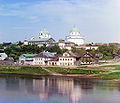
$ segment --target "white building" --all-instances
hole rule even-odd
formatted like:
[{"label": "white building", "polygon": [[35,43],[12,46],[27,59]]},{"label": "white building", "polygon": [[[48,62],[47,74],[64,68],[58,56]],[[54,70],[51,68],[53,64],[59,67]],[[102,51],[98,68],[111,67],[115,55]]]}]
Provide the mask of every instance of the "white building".
[{"label": "white building", "polygon": [[47,46],[55,44],[55,40],[52,38],[51,37],[50,33],[44,28],[41,32],[40,30],[39,36],[33,37],[28,41],[28,44],[33,45],[35,44],[39,46],[40,47],[44,45],[45,44]]},{"label": "white building", "polygon": [[97,50],[98,48],[98,46],[86,46],[85,49],[88,50],[92,49]]},{"label": "white building", "polygon": [[19,64],[24,65],[34,65],[34,59],[33,59],[35,55],[36,57],[36,54],[22,54],[19,58]]},{"label": "white building", "polygon": [[75,27],[74,26],[70,32],[70,33],[66,38],[67,43],[68,42],[72,42],[78,45],[83,45],[85,41],[83,37],[81,36],[78,28]]},{"label": "white building", "polygon": [[34,65],[42,65],[40,66],[45,65],[49,65],[49,61],[53,58],[54,58],[54,55],[52,53],[48,52],[42,52],[40,53],[34,57]]},{"label": "white building", "polygon": [[67,42],[64,40],[59,40],[58,45],[61,49],[66,49],[71,50],[73,46],[74,48],[75,44],[76,43],[71,42]]},{"label": "white building", "polygon": [[26,40],[24,40],[23,44],[26,45],[28,45],[28,41]]},{"label": "white building", "polygon": [[62,56],[59,56],[59,58],[58,65],[61,66],[74,66],[75,65],[76,57],[70,54],[70,52],[65,52],[65,54],[64,52]]},{"label": "white building", "polygon": [[0,60],[4,60],[8,57],[6,53],[0,53]]},{"label": "white building", "polygon": [[41,32],[40,30],[39,37],[42,38],[51,38],[51,36],[49,32],[44,28]]}]

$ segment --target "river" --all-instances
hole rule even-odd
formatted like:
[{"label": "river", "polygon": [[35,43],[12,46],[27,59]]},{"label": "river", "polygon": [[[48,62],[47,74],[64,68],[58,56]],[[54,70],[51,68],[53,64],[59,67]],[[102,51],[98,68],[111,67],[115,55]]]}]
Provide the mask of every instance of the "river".
[{"label": "river", "polygon": [[48,76],[50,77],[43,76],[38,79],[23,78],[15,77],[0,77],[0,103],[120,103],[120,85],[119,83],[111,82],[106,80],[102,80],[77,78],[60,77],[56,77]]}]

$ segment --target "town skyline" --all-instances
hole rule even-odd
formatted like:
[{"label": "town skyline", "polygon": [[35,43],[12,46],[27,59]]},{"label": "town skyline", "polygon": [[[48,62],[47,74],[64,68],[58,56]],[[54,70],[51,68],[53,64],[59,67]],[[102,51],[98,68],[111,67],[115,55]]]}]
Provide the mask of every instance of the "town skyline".
[{"label": "town skyline", "polygon": [[120,32],[119,28],[120,26],[120,22],[119,17],[120,17],[119,13],[120,7],[119,8],[120,2],[119,0],[107,0],[105,1],[103,0],[100,2],[96,0],[89,0],[91,1],[85,0],[59,0],[61,1],[55,0],[25,0],[15,0],[11,1],[7,0],[0,0],[1,4],[0,5],[0,23],[0,42],[7,42],[22,41],[26,38],[29,39],[33,36],[37,36],[41,29],[45,26],[46,28],[50,33],[53,38],[57,41],[60,39],[65,39],[65,38],[69,33],[69,32],[75,24],[77,28],[79,28],[81,35],[86,38],[86,42],[116,42],[120,42],[119,37],[120,39]]}]

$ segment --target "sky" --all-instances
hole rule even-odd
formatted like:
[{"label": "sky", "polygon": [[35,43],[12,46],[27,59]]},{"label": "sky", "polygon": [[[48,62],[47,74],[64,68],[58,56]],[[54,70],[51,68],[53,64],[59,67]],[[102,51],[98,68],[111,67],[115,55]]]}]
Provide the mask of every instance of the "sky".
[{"label": "sky", "polygon": [[50,32],[52,37],[56,40],[63,39],[67,36],[74,25],[78,28],[79,28],[81,35],[82,36],[84,37],[86,42],[115,42],[119,42],[120,44],[120,0],[0,0],[0,42],[9,42],[24,41],[25,39],[29,39],[33,36],[37,36],[40,34],[38,34],[44,27]]}]

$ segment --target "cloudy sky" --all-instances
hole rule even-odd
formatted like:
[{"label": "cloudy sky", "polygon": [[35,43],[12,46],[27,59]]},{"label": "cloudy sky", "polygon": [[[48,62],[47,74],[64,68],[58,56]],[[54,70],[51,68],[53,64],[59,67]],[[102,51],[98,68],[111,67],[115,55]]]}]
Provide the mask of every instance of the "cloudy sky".
[{"label": "cloudy sky", "polygon": [[120,42],[120,0],[0,0],[0,42],[17,41],[22,40],[22,41],[26,38],[28,39],[33,36],[37,36],[40,31],[44,26],[50,32],[53,38],[57,40],[59,39],[63,39],[68,35],[71,28],[75,25],[79,28],[81,35],[85,37],[87,43],[88,42]]}]

